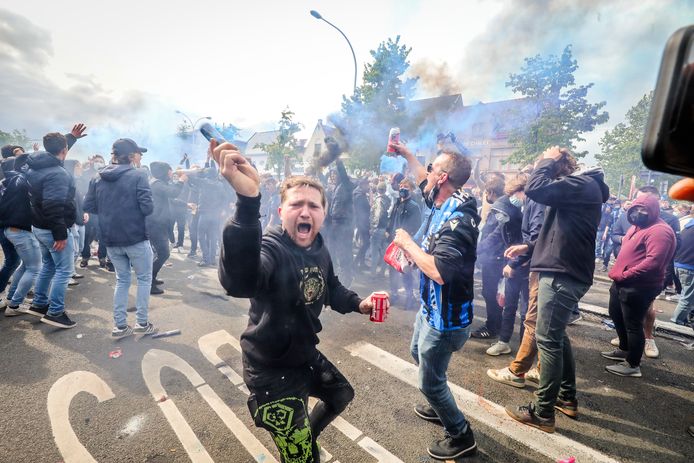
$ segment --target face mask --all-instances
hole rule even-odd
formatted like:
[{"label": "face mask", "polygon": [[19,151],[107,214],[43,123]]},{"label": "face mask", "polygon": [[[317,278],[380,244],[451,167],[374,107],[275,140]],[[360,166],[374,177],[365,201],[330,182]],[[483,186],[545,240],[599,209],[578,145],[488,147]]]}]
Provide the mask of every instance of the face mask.
[{"label": "face mask", "polygon": [[410,190],[406,188],[400,188],[399,191],[399,196],[402,198],[408,198],[410,195]]},{"label": "face mask", "polygon": [[628,214],[628,219],[630,223],[639,227],[642,227],[648,224],[649,220],[649,215],[646,213],[633,211]]},{"label": "face mask", "polygon": [[94,161],[93,165],[96,170],[98,170],[104,167],[106,165],[102,162],[99,161],[95,162]]},{"label": "face mask", "polygon": [[491,205],[492,204],[495,202],[492,200],[490,200],[489,196],[485,195],[485,199],[487,203]]},{"label": "face mask", "polygon": [[435,185],[429,193],[426,199],[425,200],[426,205],[430,208],[434,206],[436,198],[439,192],[439,186]]},{"label": "face mask", "polygon": [[515,207],[520,208],[521,208],[522,204],[522,202],[519,198],[515,196],[511,196],[509,199],[510,201]]}]

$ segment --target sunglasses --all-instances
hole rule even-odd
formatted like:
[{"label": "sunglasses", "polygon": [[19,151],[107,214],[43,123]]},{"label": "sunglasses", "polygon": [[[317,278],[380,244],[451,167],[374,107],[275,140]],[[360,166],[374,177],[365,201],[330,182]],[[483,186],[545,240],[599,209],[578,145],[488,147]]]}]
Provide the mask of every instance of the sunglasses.
[{"label": "sunglasses", "polygon": [[[431,173],[433,170],[433,163],[429,163],[426,167],[426,169],[427,173]],[[441,168],[440,173],[446,173],[448,172],[442,169]]]}]

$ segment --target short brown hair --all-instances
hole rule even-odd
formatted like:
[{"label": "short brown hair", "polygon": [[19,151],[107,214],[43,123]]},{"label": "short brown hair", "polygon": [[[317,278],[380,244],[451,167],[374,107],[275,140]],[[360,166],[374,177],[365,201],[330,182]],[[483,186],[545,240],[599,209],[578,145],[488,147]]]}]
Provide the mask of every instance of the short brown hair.
[{"label": "short brown hair", "polygon": [[557,161],[558,167],[558,176],[566,176],[572,174],[578,170],[578,165],[577,161],[575,157],[568,148],[560,148],[559,150],[562,155]]},{"label": "short brown hair", "polygon": [[505,184],[504,193],[509,196],[521,191],[524,191],[526,185],[529,177],[526,173],[519,173]]},{"label": "short brown hair", "polygon": [[409,178],[407,177],[401,181],[399,185],[400,188],[404,187],[408,187],[410,190],[414,190],[416,186],[415,183]]},{"label": "short brown hair", "polygon": [[46,134],[43,138],[43,145],[47,152],[55,156],[57,156],[61,151],[67,147],[67,139],[63,134],[56,132]]},{"label": "short brown hair", "polygon": [[441,150],[441,155],[445,155],[447,159],[443,165],[443,169],[448,175],[448,179],[453,186],[453,187],[457,189],[463,186],[470,178],[472,167],[469,158],[462,154],[458,148],[458,147],[453,144],[448,143],[443,146]]},{"label": "short brown hair", "polygon": [[497,176],[494,176],[485,183],[484,187],[484,191],[489,193],[493,193],[496,198],[503,196],[504,194],[505,183],[503,179]]},{"label": "short brown hair", "polygon": [[317,179],[307,176],[300,175],[298,176],[292,176],[285,179],[282,183],[280,189],[280,198],[282,204],[286,199],[288,190],[298,187],[307,186],[318,190],[321,196],[322,207],[327,208],[327,200],[323,186]]}]

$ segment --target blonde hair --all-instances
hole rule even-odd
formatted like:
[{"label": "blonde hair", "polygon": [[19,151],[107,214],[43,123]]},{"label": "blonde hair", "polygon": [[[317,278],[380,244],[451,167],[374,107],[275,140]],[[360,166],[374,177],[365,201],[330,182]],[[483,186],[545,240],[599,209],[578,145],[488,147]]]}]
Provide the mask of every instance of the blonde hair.
[{"label": "blonde hair", "polygon": [[319,191],[323,208],[327,208],[327,200],[323,186],[318,180],[312,177],[301,175],[297,176],[292,176],[285,179],[280,186],[280,195],[281,203],[285,202],[288,191],[291,189],[304,186],[313,188]]},{"label": "blonde hair", "polygon": [[521,191],[524,191],[526,185],[529,177],[526,173],[519,173],[505,184],[504,193],[509,196]]}]

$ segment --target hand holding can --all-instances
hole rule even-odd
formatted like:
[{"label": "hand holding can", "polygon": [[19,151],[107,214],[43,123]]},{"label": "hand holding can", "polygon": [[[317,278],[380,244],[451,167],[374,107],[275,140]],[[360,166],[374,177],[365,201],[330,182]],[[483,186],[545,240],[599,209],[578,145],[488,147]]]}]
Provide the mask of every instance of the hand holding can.
[{"label": "hand holding can", "polygon": [[395,156],[391,153],[396,153],[395,149],[391,147],[391,144],[395,144],[399,143],[400,139],[400,129],[397,127],[390,128],[389,137],[386,153],[390,156]]},{"label": "hand holding can", "polygon": [[389,309],[389,296],[387,292],[373,292],[370,297],[373,305],[371,310],[370,319],[373,322],[377,323],[381,323],[385,321],[387,317]]}]

